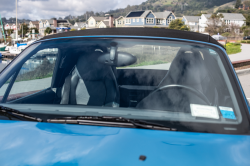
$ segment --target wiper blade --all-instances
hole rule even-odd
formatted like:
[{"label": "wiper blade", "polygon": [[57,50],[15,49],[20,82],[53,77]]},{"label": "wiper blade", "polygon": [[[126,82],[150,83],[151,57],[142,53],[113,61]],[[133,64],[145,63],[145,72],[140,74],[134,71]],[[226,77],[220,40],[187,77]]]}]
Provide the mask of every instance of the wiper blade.
[{"label": "wiper blade", "polygon": [[148,122],[146,121],[132,119],[128,119],[121,117],[101,116],[103,117],[95,116],[81,116],[79,117],[68,117],[52,119],[47,119],[47,122],[52,123],[57,123],[76,124],[92,125],[103,126],[111,126],[115,127],[119,126],[126,127],[132,127],[148,129],[163,130],[173,131],[177,131],[177,129],[168,127],[165,126],[160,124]]},{"label": "wiper blade", "polygon": [[0,115],[2,115],[8,117],[11,121],[13,117],[14,118],[21,120],[26,120],[33,121],[42,122],[43,120],[39,118],[34,117],[30,115],[26,114],[14,109],[6,107],[0,106]]}]

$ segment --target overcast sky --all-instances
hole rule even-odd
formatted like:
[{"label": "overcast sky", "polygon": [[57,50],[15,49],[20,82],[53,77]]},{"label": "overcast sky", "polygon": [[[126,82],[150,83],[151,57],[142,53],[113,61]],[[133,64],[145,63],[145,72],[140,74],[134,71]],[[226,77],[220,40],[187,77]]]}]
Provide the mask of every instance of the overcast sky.
[{"label": "overcast sky", "polygon": [[[123,8],[129,5],[137,5],[147,0],[18,0],[18,18],[23,19],[39,20],[40,19],[48,19],[54,17],[58,18],[59,17],[64,17],[70,14],[74,16],[82,15],[87,11],[93,11],[98,12],[102,11],[105,12],[111,9]],[[0,12],[1,16],[6,18],[15,17],[15,0],[0,0]]]}]

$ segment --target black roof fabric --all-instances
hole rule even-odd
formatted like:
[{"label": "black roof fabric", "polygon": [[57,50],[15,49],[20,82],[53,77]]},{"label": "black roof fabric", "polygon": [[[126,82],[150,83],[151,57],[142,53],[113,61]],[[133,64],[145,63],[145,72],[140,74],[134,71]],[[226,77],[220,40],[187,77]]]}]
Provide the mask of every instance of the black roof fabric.
[{"label": "black roof fabric", "polygon": [[132,12],[126,17],[139,17],[146,11],[137,11],[136,12]]},{"label": "black roof fabric", "polygon": [[168,29],[158,28],[101,28],[99,29],[90,29],[77,31],[73,31],[55,34],[53,35],[46,36],[40,39],[40,40],[56,38],[64,37],[83,36],[93,36],[110,35],[129,36],[139,36],[160,37],[167,37],[174,38],[187,39],[212,43],[220,46],[224,48],[223,46],[209,35],[193,32],[184,31]]}]

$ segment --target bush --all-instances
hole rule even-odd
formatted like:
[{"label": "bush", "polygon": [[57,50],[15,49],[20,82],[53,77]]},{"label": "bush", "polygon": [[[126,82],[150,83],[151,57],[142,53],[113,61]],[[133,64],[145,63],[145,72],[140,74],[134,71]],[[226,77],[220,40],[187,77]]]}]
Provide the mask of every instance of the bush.
[{"label": "bush", "polygon": [[246,42],[246,43],[250,43],[250,40],[249,40],[247,41]]},{"label": "bush", "polygon": [[226,33],[220,34],[225,37],[231,36],[230,35],[230,33],[228,32],[224,32]]},{"label": "bush", "polygon": [[81,30],[85,30],[87,28],[81,28]]},{"label": "bush", "polygon": [[160,28],[156,26],[155,26],[152,28]]},{"label": "bush", "polygon": [[238,43],[234,43],[233,45],[235,46],[240,45],[242,44]]},{"label": "bush", "polygon": [[243,40],[242,39],[241,43],[247,43],[247,41]]},{"label": "bush", "polygon": [[76,29],[72,29],[69,31],[76,31]]}]

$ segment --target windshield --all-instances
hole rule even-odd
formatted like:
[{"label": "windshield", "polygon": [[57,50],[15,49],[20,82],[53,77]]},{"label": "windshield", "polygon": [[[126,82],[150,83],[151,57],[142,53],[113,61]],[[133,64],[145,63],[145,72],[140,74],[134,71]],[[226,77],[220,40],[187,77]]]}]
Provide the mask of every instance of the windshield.
[{"label": "windshield", "polygon": [[223,61],[223,54],[219,49],[202,44],[162,40],[144,39],[100,38],[81,38],[77,39],[65,39],[43,42],[37,46],[28,48],[17,58],[16,62],[9,65],[16,65],[10,76],[6,78],[0,90],[2,105],[22,111],[37,114],[44,114],[55,117],[62,116],[112,116],[152,121],[170,125],[177,125],[192,131],[214,132],[219,125],[220,131],[227,130],[238,130],[237,126],[243,123],[243,115],[236,97],[236,92]]}]

